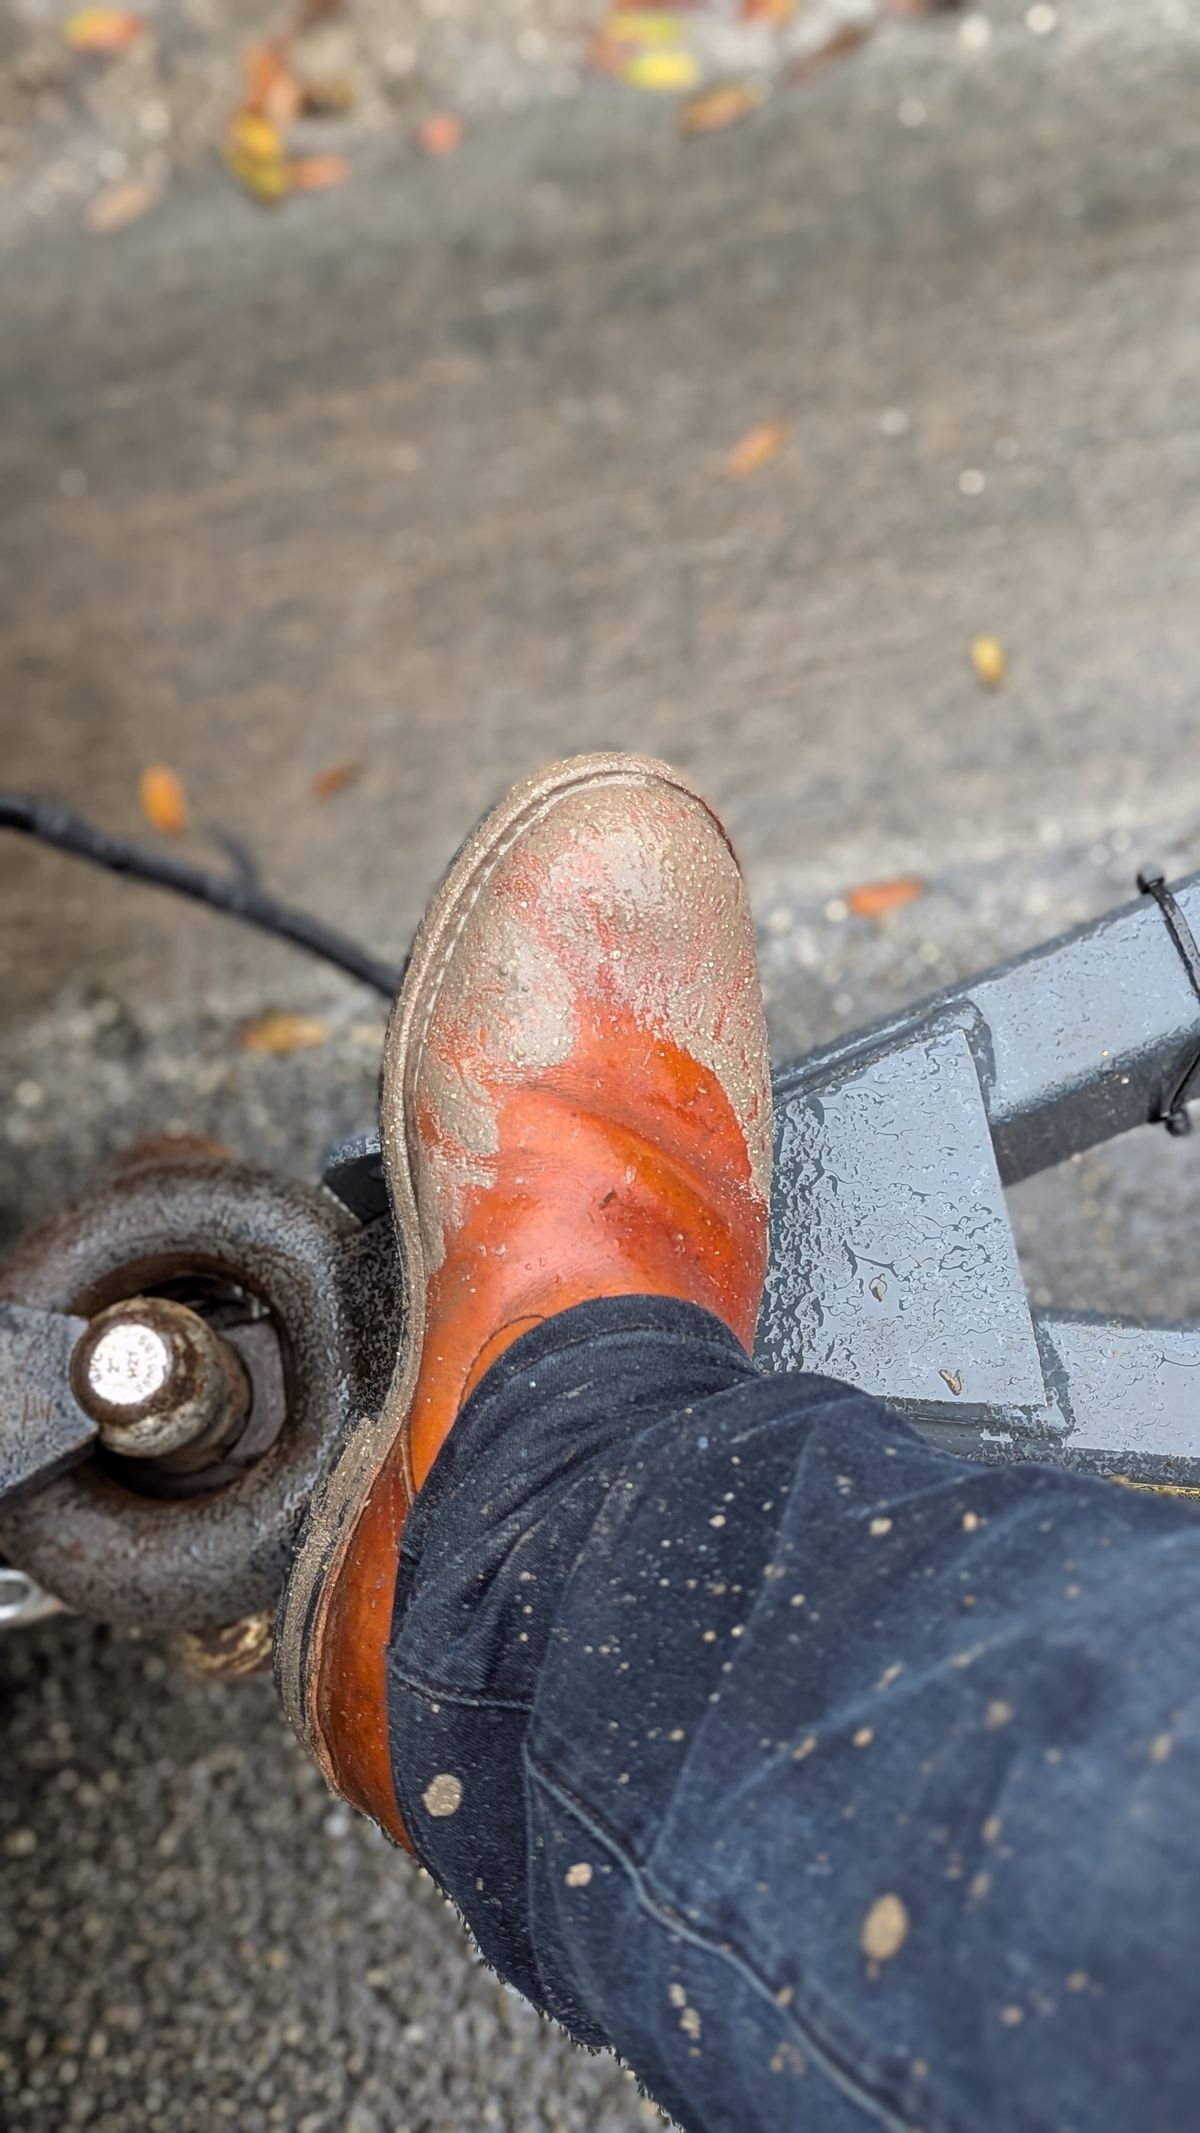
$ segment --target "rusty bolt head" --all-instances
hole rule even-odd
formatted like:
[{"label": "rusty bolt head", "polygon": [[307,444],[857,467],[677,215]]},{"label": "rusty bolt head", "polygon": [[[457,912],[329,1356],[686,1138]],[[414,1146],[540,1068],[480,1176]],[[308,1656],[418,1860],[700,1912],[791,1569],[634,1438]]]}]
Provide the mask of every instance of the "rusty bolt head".
[{"label": "rusty bolt head", "polygon": [[171,1299],[138,1297],[115,1305],[96,1316],[76,1347],[70,1368],[76,1400],[96,1423],[107,1450],[135,1459],[159,1459],[200,1444],[220,1441],[244,1414],[246,1403],[245,1375],[225,1344],[199,1315]]}]

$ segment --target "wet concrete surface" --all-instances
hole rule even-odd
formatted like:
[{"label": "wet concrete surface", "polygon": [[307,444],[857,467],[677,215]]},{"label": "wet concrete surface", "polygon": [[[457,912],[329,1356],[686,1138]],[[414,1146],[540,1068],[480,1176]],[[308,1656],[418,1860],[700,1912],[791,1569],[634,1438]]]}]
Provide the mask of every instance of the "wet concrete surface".
[{"label": "wet concrete surface", "polygon": [[[748,865],[777,1054],[791,1054],[1124,898],[1139,861],[1200,865],[1200,756],[1194,748],[1200,515],[1199,14],[1094,5],[1037,39],[1006,5],[982,54],[945,21],[890,36],[736,132],[682,148],[664,109],[607,95],[480,131],[452,166],[395,172],[382,142],[364,182],[274,218],[199,180],[107,244],[53,227],[7,262],[0,353],[0,667],[5,782],[46,791],[131,830],[138,768],[165,755],[188,780],[202,857],[218,832],[249,846],[273,886],[397,956],[456,838],[510,779],[556,753],[611,741],[673,755],[725,808]],[[286,2126],[307,2133],[469,2133],[475,2126],[625,2133],[651,2120],[619,2068],[577,2054],[481,1973],[436,1893],[327,1796],[288,1738],[266,1682],[203,1689],[168,1672],[155,1645],[55,1622],[0,1646],[7,1774],[0,1803],[0,2114],[28,2131]],[[160,1127],[199,1129],[278,1167],[309,1175],[326,1141],[371,1119],[381,1005],[288,950],[11,840],[0,852],[0,1242],[64,1200],[113,1148]],[[1147,1131],[1012,1196],[1031,1286],[1042,1299],[1194,1315],[1194,1147]],[[251,1058],[238,1044],[245,1017],[281,1007],[325,1016],[327,1043],[290,1059]],[[848,886],[911,871],[928,891],[882,925],[845,915]],[[780,459],[741,485],[724,475],[725,454],[752,422],[791,420]],[[1009,651],[1006,686],[984,695],[967,653],[985,629]],[[333,801],[311,799],[313,776],[345,760],[363,774]]]}]

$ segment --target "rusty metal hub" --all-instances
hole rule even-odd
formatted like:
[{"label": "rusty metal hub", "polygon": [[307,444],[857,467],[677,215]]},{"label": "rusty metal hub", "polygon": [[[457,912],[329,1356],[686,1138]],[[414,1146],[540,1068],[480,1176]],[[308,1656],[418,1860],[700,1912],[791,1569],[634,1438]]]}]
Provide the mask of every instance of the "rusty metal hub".
[{"label": "rusty metal hub", "polygon": [[393,1297],[380,1297],[375,1316],[394,1326],[395,1263],[389,1252],[362,1253],[362,1227],[328,1194],[189,1149],[135,1163],[104,1182],[24,1243],[0,1271],[0,1301],[67,1316],[71,1326],[70,1390],[97,1438],[83,1462],[0,1513],[0,1556],[74,1610],[116,1623],[203,1632],[273,1607],[285,1576],[294,1536],[316,1478],[352,1406],[370,1394],[363,1382],[363,1268],[376,1267]]}]

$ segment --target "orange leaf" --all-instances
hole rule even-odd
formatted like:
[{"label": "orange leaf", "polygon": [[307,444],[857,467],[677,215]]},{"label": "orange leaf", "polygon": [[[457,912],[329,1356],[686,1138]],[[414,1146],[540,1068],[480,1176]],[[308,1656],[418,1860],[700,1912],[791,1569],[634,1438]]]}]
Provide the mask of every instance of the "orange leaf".
[{"label": "orange leaf", "polygon": [[828,63],[854,51],[870,34],[871,24],[848,23],[834,30],[825,43],[797,59],[788,70],[789,80],[801,81],[820,71]]},{"label": "orange leaf", "polygon": [[325,1042],[328,1034],[327,1023],[316,1017],[293,1013],[274,1013],[248,1024],[243,1031],[241,1041],[244,1049],[254,1053],[282,1056],[318,1047]]},{"label": "orange leaf", "polygon": [[329,189],[345,182],[349,175],[350,166],[345,158],[336,154],[323,154],[292,160],[288,166],[290,189],[294,191],[313,192]]},{"label": "orange leaf", "polygon": [[847,909],[859,918],[877,920],[896,910],[903,908],[924,894],[927,884],[922,877],[909,876],[862,885],[848,892],[845,898]]},{"label": "orange leaf", "polygon": [[314,779],[311,790],[313,798],[319,801],[325,801],[341,792],[361,775],[361,765],[351,762],[346,762],[329,767]]},{"label": "orange leaf", "polygon": [[186,830],[189,822],[189,812],[185,788],[177,773],[165,763],[147,765],[140,775],[138,789],[139,804],[143,815],[150,825],[163,834],[176,835]]},{"label": "orange leaf", "polygon": [[150,186],[140,181],[130,180],[101,191],[89,203],[86,214],[87,226],[94,232],[104,234],[118,230],[139,217],[153,204],[155,194]]},{"label": "orange leaf", "polygon": [[790,432],[790,424],[785,421],[762,422],[747,432],[729,454],[726,463],[726,469],[731,478],[743,479],[773,461],[781,452]]},{"label": "orange leaf", "polygon": [[286,131],[299,115],[303,100],[303,89],[290,70],[281,45],[277,43],[261,43],[249,47],[243,56],[243,69],[245,85],[244,110],[271,123],[277,130]]},{"label": "orange leaf", "polygon": [[747,83],[728,82],[711,87],[690,98],[683,106],[680,121],[681,131],[686,135],[722,130],[738,122],[759,106],[765,92]]},{"label": "orange leaf", "polygon": [[791,20],[795,12],[795,0],[741,0],[741,17],[746,20],[757,20],[783,24]]},{"label": "orange leaf", "polygon": [[422,122],[418,135],[419,144],[425,154],[435,157],[445,156],[457,150],[462,140],[462,123],[455,114],[443,112],[431,115]]},{"label": "orange leaf", "polygon": [[100,6],[88,6],[78,11],[68,19],[63,32],[66,41],[77,51],[94,54],[110,54],[124,51],[145,34],[145,25],[137,15],[126,10]]},{"label": "orange leaf", "polygon": [[594,35],[588,47],[586,63],[592,70],[609,74],[617,74],[627,54],[622,46],[601,31]]}]

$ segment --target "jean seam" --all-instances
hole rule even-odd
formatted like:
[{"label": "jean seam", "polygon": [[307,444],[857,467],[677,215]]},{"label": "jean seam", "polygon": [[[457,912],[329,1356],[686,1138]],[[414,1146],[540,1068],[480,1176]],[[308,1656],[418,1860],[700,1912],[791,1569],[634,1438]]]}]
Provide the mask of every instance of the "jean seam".
[{"label": "jean seam", "polygon": [[388,1677],[397,1688],[409,1691],[431,1703],[448,1703],[458,1707],[486,1710],[503,1710],[529,1716],[533,1705],[528,1701],[487,1696],[426,1681],[400,1668],[389,1653],[388,1660]]},{"label": "jean seam", "polygon": [[[719,1941],[686,1919],[642,1867],[633,1862],[615,1835],[565,1786],[541,1765],[526,1741],[523,1752],[527,1775],[585,1828],[592,1839],[608,1851],[633,1888],[641,1908],[674,1935],[689,1942],[740,1975],[796,2035],[836,2088],[894,2133],[948,2133],[970,2133],[964,2121],[949,2115],[929,2097],[930,2109],[922,2106],[918,2120],[895,2098],[867,2086],[845,2062],[845,2052],[823,2038],[814,2023],[801,2018],[794,2007],[780,2008],[773,1989],[748,1955],[727,1941]],[[855,2047],[861,2061],[866,2061],[865,2039]]]}]

